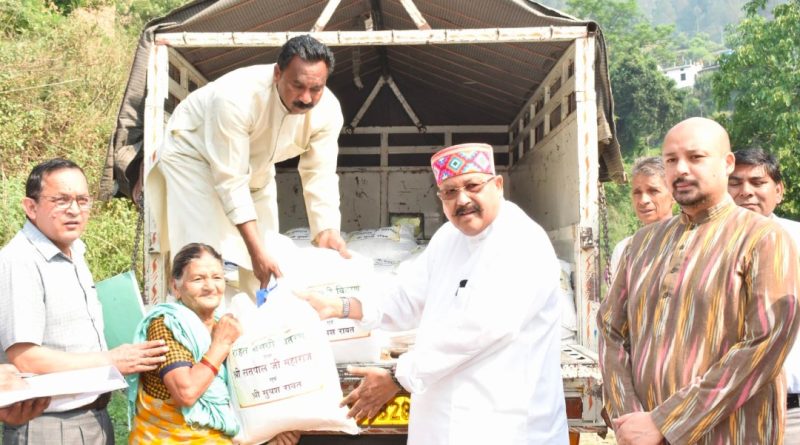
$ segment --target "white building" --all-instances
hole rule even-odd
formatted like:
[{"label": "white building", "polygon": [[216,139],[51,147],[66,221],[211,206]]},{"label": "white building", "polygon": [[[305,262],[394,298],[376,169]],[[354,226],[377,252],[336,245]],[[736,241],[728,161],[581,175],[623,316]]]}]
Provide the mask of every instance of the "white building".
[{"label": "white building", "polygon": [[690,88],[694,86],[696,76],[702,71],[704,67],[702,63],[694,63],[667,68],[662,68],[661,71],[668,77],[675,81],[677,88]]}]

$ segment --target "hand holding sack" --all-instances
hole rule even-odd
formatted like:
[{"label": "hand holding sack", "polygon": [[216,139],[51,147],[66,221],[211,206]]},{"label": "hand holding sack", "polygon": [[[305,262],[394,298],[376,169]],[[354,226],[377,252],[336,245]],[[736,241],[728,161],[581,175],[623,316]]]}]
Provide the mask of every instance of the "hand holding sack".
[{"label": "hand holding sack", "polygon": [[262,443],[285,431],[339,431],[356,435],[359,430],[354,420],[347,418],[347,409],[339,406],[343,396],[331,347],[320,325],[319,317],[309,305],[293,296],[289,287],[279,280],[278,285],[270,294],[266,303],[258,308],[243,293],[233,298],[231,310],[242,324],[243,334],[234,344],[228,359],[229,385],[233,407],[241,425],[240,433],[234,438],[234,442],[244,444]]}]

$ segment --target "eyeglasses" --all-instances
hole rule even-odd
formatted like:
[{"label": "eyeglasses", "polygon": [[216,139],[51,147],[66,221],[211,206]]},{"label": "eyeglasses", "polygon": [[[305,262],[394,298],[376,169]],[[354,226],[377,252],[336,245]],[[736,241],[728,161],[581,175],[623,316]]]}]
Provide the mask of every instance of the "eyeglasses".
[{"label": "eyeglasses", "polygon": [[45,198],[53,204],[55,209],[64,211],[71,207],[73,202],[76,202],[80,210],[85,211],[91,210],[93,202],[92,198],[87,195],[77,195],[73,196],[67,195],[49,196],[43,195],[40,197]]},{"label": "eyeglasses", "polygon": [[472,183],[468,183],[458,187],[445,189],[437,191],[437,196],[443,201],[449,201],[457,198],[462,190],[466,193],[472,195],[478,194],[483,190],[484,186],[497,177],[498,176],[491,176],[491,177],[482,182]]}]

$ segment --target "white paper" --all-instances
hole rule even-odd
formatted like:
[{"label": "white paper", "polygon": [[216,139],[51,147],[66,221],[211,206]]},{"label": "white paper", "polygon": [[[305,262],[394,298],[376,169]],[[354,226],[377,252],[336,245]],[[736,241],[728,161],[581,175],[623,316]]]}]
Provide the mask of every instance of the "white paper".
[{"label": "white paper", "polygon": [[86,405],[96,399],[100,394],[127,387],[127,383],[115,366],[105,366],[37,375],[23,378],[29,387],[22,389],[0,392],[0,408],[10,405],[17,402],[40,397],[54,397],[46,412],[60,412]]}]

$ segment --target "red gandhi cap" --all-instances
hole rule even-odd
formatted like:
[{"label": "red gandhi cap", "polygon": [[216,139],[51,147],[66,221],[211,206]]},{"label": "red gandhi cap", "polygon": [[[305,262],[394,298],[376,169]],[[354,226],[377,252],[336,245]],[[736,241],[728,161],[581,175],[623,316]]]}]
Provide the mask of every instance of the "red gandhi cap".
[{"label": "red gandhi cap", "polygon": [[490,145],[483,143],[466,143],[445,148],[434,154],[431,160],[431,164],[437,185],[439,185],[448,178],[468,173],[484,173],[495,175],[495,170],[493,154],[493,150]]}]

